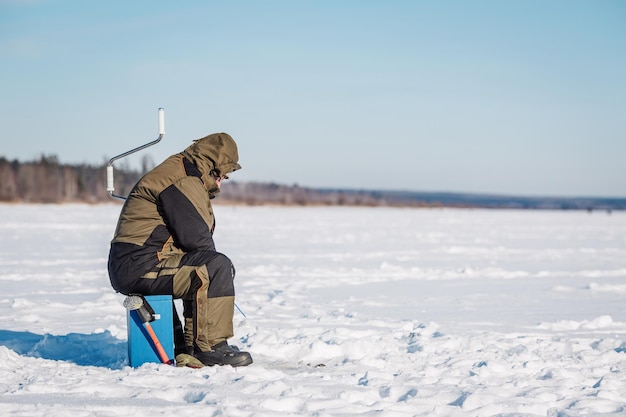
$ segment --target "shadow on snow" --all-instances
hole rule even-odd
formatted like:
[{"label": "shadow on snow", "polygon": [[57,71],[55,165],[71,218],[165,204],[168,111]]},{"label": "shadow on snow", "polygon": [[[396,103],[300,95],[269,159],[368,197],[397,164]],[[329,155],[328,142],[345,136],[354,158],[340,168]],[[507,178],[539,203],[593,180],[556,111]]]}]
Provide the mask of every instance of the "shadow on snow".
[{"label": "shadow on snow", "polygon": [[19,332],[7,330],[0,330],[0,346],[4,346],[21,355],[52,360],[68,361],[83,366],[92,366],[105,367],[113,369],[120,369],[128,364],[127,355],[127,342],[113,337],[110,332],[106,331],[102,333],[86,334],[70,333],[66,335],[58,336],[49,334],[41,335],[29,332]]}]

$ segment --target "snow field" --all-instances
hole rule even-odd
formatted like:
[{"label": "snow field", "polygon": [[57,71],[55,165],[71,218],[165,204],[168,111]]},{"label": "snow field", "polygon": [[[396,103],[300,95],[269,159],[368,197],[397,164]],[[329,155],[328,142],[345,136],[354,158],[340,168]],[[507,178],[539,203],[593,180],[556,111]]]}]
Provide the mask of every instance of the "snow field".
[{"label": "snow field", "polygon": [[235,312],[235,337],[231,342],[251,352],[256,363],[246,368],[205,368],[197,370],[149,363],[134,370],[126,365],[126,317],[120,296],[111,290],[106,273],[106,256],[120,206],[112,205],[0,205],[0,266],[0,414],[15,416],[192,416],[203,415],[256,416],[613,416],[626,415],[626,215],[615,213],[335,208],[216,207],[218,226],[215,237],[218,248],[232,258],[237,268],[237,302],[247,317]]}]

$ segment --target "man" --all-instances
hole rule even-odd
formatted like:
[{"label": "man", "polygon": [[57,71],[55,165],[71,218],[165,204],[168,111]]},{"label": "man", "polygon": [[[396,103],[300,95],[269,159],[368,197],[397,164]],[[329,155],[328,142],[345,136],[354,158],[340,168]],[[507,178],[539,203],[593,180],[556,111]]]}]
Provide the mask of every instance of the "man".
[{"label": "man", "polygon": [[181,153],[173,155],[142,177],[132,190],[122,209],[110,250],[108,267],[111,284],[115,290],[127,295],[132,293],[151,295],[171,294],[175,298],[183,300],[185,324],[184,337],[187,353],[192,355],[205,365],[247,366],[253,362],[250,354],[228,345],[227,339],[233,336],[234,288],[234,266],[228,257],[216,251],[213,236],[215,221],[210,200],[219,192],[222,182],[232,172],[239,169],[237,144],[227,133],[216,133],[195,141]]}]

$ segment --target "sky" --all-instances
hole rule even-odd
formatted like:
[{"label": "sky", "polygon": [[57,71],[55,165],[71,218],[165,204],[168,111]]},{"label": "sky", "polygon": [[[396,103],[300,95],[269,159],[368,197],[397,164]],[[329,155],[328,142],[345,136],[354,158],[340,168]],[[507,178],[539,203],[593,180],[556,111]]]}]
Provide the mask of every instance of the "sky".
[{"label": "sky", "polygon": [[270,182],[320,187],[551,196],[626,197],[626,2],[617,0],[491,1],[326,0],[314,1],[160,1],[0,0],[0,157],[25,161],[53,155],[63,163],[99,163],[157,138],[157,108],[165,108],[165,136],[157,145],[116,163],[136,167],[146,157],[157,163],[210,133],[227,132],[237,141],[242,169],[231,177],[236,180]]}]

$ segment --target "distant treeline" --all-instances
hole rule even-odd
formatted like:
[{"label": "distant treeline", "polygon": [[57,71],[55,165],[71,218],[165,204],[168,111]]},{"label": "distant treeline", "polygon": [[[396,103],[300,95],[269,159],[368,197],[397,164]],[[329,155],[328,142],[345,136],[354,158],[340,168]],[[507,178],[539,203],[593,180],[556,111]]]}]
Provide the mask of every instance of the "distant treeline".
[{"label": "distant treeline", "polygon": [[[60,164],[56,156],[41,156],[40,160],[29,162],[9,161],[4,158],[0,158],[0,201],[5,202],[50,203],[77,202],[88,202],[93,203],[110,200],[106,190],[106,165],[94,166],[86,164],[74,165]],[[117,173],[115,186],[118,193],[128,193],[134,184],[141,176],[140,172],[121,168]]]},{"label": "distant treeline", "polygon": [[[230,179],[223,187],[215,204],[234,204],[261,205],[265,204],[306,206],[315,205],[352,206],[437,207],[537,209],[566,210],[626,210],[626,198],[569,198],[525,197],[448,193],[431,193],[417,192],[307,188],[296,185],[283,185],[272,183],[248,182],[236,182]],[[30,162],[10,161],[0,156],[0,202],[56,203],[75,202],[99,203],[112,201],[106,190],[106,162],[100,166],[84,164],[73,165],[60,163],[56,156],[42,156],[39,160]],[[137,181],[152,165],[144,160],[142,170],[134,170],[124,165],[116,166],[115,185],[116,194],[127,195]]]}]

